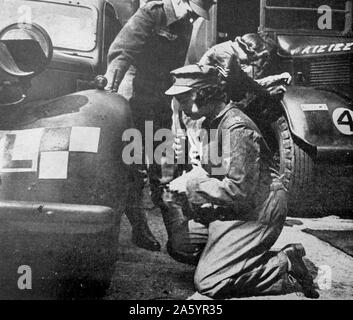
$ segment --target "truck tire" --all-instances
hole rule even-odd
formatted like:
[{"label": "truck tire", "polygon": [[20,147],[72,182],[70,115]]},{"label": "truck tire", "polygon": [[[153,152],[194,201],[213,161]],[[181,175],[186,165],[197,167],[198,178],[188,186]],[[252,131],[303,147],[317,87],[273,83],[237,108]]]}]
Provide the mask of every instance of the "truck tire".
[{"label": "truck tire", "polygon": [[307,216],[315,207],[308,198],[313,181],[314,175],[314,163],[308,152],[304,150],[296,143],[291,134],[288,123],[285,117],[281,116],[278,120],[273,123],[273,128],[278,145],[277,161],[280,174],[283,175],[283,181],[288,191],[288,206],[290,215],[295,216]]}]

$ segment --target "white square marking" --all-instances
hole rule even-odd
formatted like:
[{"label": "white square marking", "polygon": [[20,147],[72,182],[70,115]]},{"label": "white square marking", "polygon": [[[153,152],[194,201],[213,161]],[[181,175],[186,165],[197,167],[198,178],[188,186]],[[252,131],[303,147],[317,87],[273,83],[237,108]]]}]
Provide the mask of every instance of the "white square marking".
[{"label": "white square marking", "polygon": [[100,135],[100,128],[90,127],[73,127],[71,133],[69,151],[78,152],[82,152],[97,153],[98,151]]},{"label": "white square marking", "polygon": [[65,151],[55,151],[53,152],[41,152],[40,158],[39,173],[39,179],[67,179],[68,166],[69,152]]},{"label": "white square marking", "polygon": [[[0,172],[37,172],[38,160],[39,148],[41,139],[44,129],[42,128],[38,128],[34,129],[21,130],[7,131],[0,131]],[[3,158],[6,151],[11,155],[11,161],[19,161],[24,160],[31,161],[31,168],[28,167],[24,168],[3,168],[6,164]],[[16,135],[12,150],[6,150],[6,140],[7,135]]]}]

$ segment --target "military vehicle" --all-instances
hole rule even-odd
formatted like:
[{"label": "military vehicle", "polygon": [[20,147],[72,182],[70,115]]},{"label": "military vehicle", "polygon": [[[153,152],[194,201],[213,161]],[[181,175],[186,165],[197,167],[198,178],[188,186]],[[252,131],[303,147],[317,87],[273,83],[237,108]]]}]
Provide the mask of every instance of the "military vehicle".
[{"label": "military vehicle", "polygon": [[44,71],[32,80],[32,84],[27,93],[27,101],[53,98],[78,91],[94,87],[93,82],[96,75],[105,74],[107,63],[107,53],[110,45],[121,28],[121,24],[118,19],[114,7],[110,2],[102,0],[85,0],[77,2],[66,0],[45,0],[41,1],[25,0],[2,0],[0,3],[1,7],[0,16],[0,30],[8,36],[14,33],[8,30],[13,24],[34,23],[43,28],[50,36],[53,46],[53,56],[50,63]]},{"label": "military vehicle", "polygon": [[281,0],[241,1],[222,0],[213,8],[211,22],[199,21],[193,37],[193,42],[188,56],[191,62],[197,61],[207,48],[218,42],[233,40],[238,36],[248,33],[258,32],[261,37],[274,48],[267,70],[267,75],[289,72],[294,79],[281,101],[275,106],[271,106],[274,114],[278,114],[271,127],[263,131],[276,152],[280,171],[285,177],[286,184],[289,190],[289,201],[291,214],[307,216],[313,213],[321,215],[336,213],[352,213],[353,205],[352,187],[353,163],[353,69],[352,1],[331,0],[327,1],[317,0]]},{"label": "military vehicle", "polygon": [[[97,89],[81,90],[86,87],[92,87],[96,75],[105,73],[107,49],[120,27],[112,6],[105,0],[85,0],[78,2],[60,0],[54,1],[5,1],[0,1],[0,179],[0,299],[69,299],[94,298],[103,296],[109,284],[116,259],[120,220],[129,190],[129,169],[122,160],[123,143],[121,138],[124,131],[132,126],[128,102],[116,94]],[[94,84],[102,90],[105,83],[103,78]]]},{"label": "military vehicle", "polygon": [[[90,88],[104,88],[104,78],[94,83],[94,77],[105,72],[107,51],[120,27],[112,5],[104,0],[84,0],[77,2],[66,0],[0,0],[0,175],[1,179],[0,194],[0,298],[85,298],[103,295],[109,282],[115,257],[120,217],[123,211],[129,186],[129,169],[121,159],[123,144],[121,137],[125,129],[132,127],[128,103],[115,93]],[[289,192],[291,213],[305,215],[315,211],[324,214],[334,209],[351,211],[353,206],[352,195],[353,116],[352,83],[352,1],[322,0],[301,1],[297,0],[275,1],[221,0],[212,10],[212,19],[208,22],[197,20],[188,60],[193,63],[212,45],[249,32],[257,32],[275,47],[270,62],[269,73],[290,72],[294,80],[280,102],[272,107],[276,116],[265,133],[277,155],[280,172],[285,176]],[[325,12],[321,5],[329,6],[332,14],[331,30],[327,20],[319,22]]]}]

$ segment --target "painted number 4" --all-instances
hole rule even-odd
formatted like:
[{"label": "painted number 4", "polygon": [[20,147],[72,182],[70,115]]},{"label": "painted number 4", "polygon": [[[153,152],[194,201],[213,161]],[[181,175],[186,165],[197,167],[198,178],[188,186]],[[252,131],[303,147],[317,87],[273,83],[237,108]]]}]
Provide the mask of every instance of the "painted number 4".
[{"label": "painted number 4", "polygon": [[346,135],[353,135],[353,113],[351,110],[343,108],[339,108],[334,111],[333,116],[333,120],[335,124],[335,125],[340,132]]}]

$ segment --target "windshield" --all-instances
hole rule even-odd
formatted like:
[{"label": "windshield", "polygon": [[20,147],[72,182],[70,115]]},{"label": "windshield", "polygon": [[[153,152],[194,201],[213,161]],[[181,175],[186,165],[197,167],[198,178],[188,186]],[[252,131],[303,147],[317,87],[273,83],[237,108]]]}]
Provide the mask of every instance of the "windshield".
[{"label": "windshield", "polygon": [[[341,0],[266,0],[266,10],[263,11],[265,16],[263,22],[267,29],[299,31],[332,32],[344,32],[346,25],[346,3],[349,1]],[[324,5],[326,9],[332,9],[331,14],[326,11],[320,11],[319,8]],[[326,28],[320,27],[320,19],[326,24]],[[330,20],[325,19],[327,16]]]},{"label": "windshield", "polygon": [[0,30],[10,24],[18,22],[22,23],[27,22],[37,23],[47,31],[51,38],[54,47],[59,48],[69,49],[77,51],[90,51],[94,49],[96,44],[97,14],[92,8],[39,1],[11,0],[0,0]]}]

